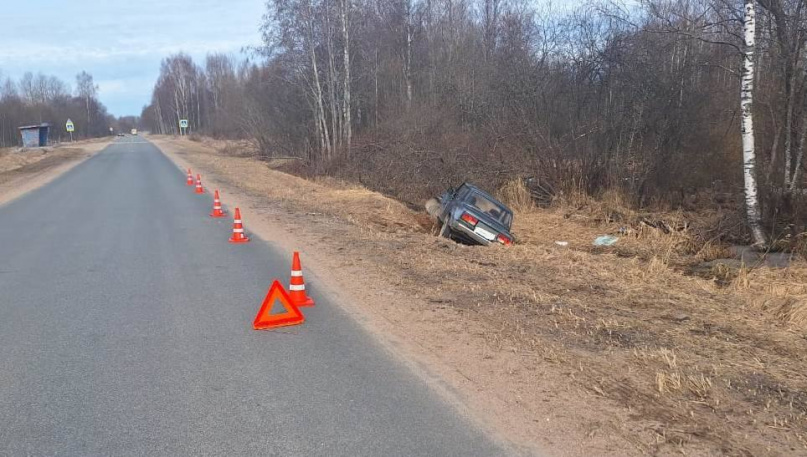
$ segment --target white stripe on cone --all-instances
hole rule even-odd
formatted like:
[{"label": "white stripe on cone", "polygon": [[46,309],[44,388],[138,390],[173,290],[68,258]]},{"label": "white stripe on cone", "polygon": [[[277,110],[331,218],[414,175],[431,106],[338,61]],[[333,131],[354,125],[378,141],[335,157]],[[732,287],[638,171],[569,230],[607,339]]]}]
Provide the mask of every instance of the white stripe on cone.
[{"label": "white stripe on cone", "polygon": [[236,233],[244,233],[244,229],[233,229],[233,232]]},{"label": "white stripe on cone", "polygon": [[305,285],[290,285],[289,290],[292,291],[304,291],[305,289]]},{"label": "white stripe on cone", "polygon": [[292,277],[302,277],[303,275],[302,271],[292,271],[291,274]]}]

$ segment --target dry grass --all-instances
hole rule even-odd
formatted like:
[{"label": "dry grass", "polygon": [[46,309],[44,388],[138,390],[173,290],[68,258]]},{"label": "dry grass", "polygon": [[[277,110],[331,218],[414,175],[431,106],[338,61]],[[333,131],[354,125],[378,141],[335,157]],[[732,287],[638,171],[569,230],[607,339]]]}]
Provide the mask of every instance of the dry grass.
[{"label": "dry grass", "polygon": [[[337,217],[348,215],[352,223],[371,229],[397,229],[409,231],[425,232],[426,228],[421,223],[423,218],[417,217],[402,204],[359,186],[327,178],[323,178],[312,181],[272,170],[267,165],[252,158],[247,154],[232,154],[225,148],[225,152],[221,152],[221,156],[211,156],[211,165],[220,167],[228,173],[248,178],[240,180],[242,187],[250,191],[263,194],[274,200],[286,203],[297,211],[305,213],[322,214]],[[203,142],[222,151],[222,146],[210,139]],[[265,189],[264,179],[268,173],[274,185]]]},{"label": "dry grass", "polygon": [[708,240],[695,253],[695,258],[701,262],[707,262],[719,259],[731,258],[732,255],[727,246],[713,240]]},{"label": "dry grass", "polygon": [[751,299],[752,304],[767,315],[772,316],[781,323],[792,329],[807,330],[807,274],[807,263],[800,261],[791,263],[790,267],[781,269],[761,268],[750,269],[744,266],[740,268],[732,283],[732,287],[736,290],[745,292]]},{"label": "dry grass", "polygon": [[31,168],[35,168],[37,163],[41,162],[47,159],[51,161],[55,159],[70,158],[86,152],[96,152],[108,144],[110,140],[107,138],[97,139],[59,145],[52,147],[22,150],[19,148],[0,148],[0,173],[14,172],[25,167]]},{"label": "dry grass", "polygon": [[531,194],[522,180],[518,179],[519,180],[511,180],[502,187],[496,195],[498,199],[509,206],[514,212],[524,213],[532,211],[535,207]]},{"label": "dry grass", "polygon": [[[543,397],[536,394],[537,374],[553,371],[592,396],[579,398],[580,408],[607,421],[609,408],[617,407],[629,412],[627,425],[615,420],[612,425],[646,454],[785,455],[806,454],[807,418],[807,341],[803,336],[807,314],[807,265],[797,261],[789,269],[745,268],[721,272],[724,279],[689,275],[684,267],[723,255],[723,248],[714,245],[708,231],[684,222],[694,218],[680,213],[646,215],[626,210],[616,194],[599,201],[577,196],[549,209],[536,209],[524,201],[524,189],[509,185],[498,193],[516,208],[514,231],[521,243],[510,248],[480,248],[460,245],[431,236],[421,213],[359,186],[325,180],[314,182],[276,172],[254,160],[195,150],[191,158],[252,192],[261,195],[314,224],[323,217],[340,222],[330,235],[351,246],[352,254],[369,269],[384,277],[390,289],[422,300],[423,310],[451,308],[463,322],[481,326],[492,357],[518,353],[518,366],[498,375],[508,378],[509,391],[520,403],[541,402]],[[613,248],[593,247],[592,240],[603,233],[622,237]],[[709,227],[718,215],[703,216],[700,227]],[[642,221],[664,221],[663,229]],[[568,247],[557,246],[554,241],[569,241]]]},{"label": "dry grass", "polygon": [[12,148],[6,148],[0,151],[0,173],[15,170],[44,159],[50,151],[50,149],[41,149],[19,152]]},{"label": "dry grass", "polygon": [[32,176],[57,166],[64,162],[74,160],[87,154],[96,152],[103,148],[108,142],[95,140],[80,142],[64,146],[25,150],[20,150],[16,148],[8,148],[0,150],[0,183],[6,182],[26,176]]},{"label": "dry grass", "polygon": [[656,382],[659,393],[663,395],[665,394],[676,393],[681,391],[683,385],[680,374],[676,372],[671,373],[663,370],[657,372],[656,377]]}]

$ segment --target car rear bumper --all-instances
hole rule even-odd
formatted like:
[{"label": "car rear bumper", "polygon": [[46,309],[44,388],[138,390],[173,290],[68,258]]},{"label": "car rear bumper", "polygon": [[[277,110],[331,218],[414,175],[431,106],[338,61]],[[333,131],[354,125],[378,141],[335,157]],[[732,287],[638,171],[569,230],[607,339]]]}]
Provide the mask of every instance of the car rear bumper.
[{"label": "car rear bumper", "polygon": [[488,240],[475,232],[461,223],[456,222],[451,226],[453,234],[468,242],[481,245],[486,246],[492,243],[492,241]]}]

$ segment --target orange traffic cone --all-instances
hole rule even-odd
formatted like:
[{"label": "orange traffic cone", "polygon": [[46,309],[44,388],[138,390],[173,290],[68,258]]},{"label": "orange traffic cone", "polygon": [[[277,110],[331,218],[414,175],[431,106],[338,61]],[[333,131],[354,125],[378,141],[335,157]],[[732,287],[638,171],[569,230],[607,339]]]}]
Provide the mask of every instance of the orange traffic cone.
[{"label": "orange traffic cone", "polygon": [[[257,330],[264,330],[279,327],[301,324],[304,322],[305,318],[298,308],[293,303],[290,297],[279,282],[275,280],[266,296],[256,317],[253,323],[253,328]],[[279,302],[286,311],[278,314],[271,314],[272,308],[275,302]]]},{"label": "orange traffic cone", "polygon": [[198,173],[197,175],[196,182],[196,188],[195,193],[199,194],[203,194],[204,192],[204,190],[201,181],[201,177]]},{"label": "orange traffic cone", "polygon": [[234,223],[233,228],[233,234],[229,241],[231,243],[246,243],[250,241],[249,238],[245,235],[241,218],[240,209],[235,207]]},{"label": "orange traffic cone", "polygon": [[219,191],[216,189],[214,194],[214,198],[213,211],[210,215],[211,217],[218,218],[225,217],[226,213],[222,209],[219,195]]},{"label": "orange traffic cone", "polygon": [[302,307],[314,306],[315,304],[314,300],[306,295],[305,286],[299,254],[296,250],[293,255],[293,263],[292,267],[289,294],[294,305]]},{"label": "orange traffic cone", "polygon": [[186,185],[189,186],[193,186],[194,184],[194,182],[192,174],[191,169],[188,169]]}]

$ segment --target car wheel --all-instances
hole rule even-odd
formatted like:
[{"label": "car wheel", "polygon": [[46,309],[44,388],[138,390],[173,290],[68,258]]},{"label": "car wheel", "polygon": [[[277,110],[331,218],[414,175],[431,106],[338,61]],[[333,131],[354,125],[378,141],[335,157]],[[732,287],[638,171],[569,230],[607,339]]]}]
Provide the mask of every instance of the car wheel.
[{"label": "car wheel", "polygon": [[443,223],[440,232],[440,236],[444,238],[450,239],[451,237],[451,230],[448,219],[446,219]]}]

